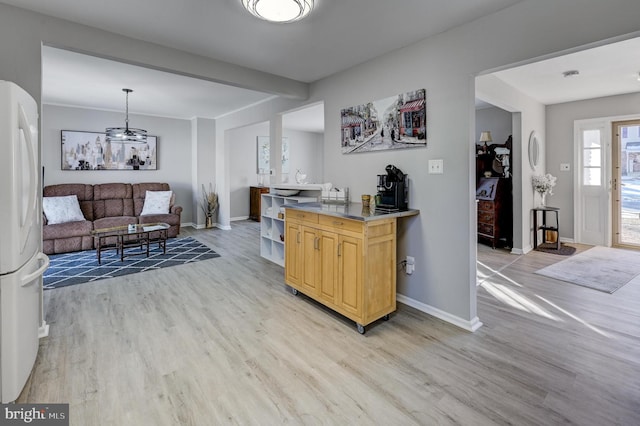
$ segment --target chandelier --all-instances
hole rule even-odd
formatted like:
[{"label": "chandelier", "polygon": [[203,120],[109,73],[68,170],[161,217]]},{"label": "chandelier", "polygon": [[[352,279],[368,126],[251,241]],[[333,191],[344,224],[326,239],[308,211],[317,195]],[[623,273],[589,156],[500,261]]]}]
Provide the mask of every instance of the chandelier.
[{"label": "chandelier", "polygon": [[131,89],[123,88],[122,91],[126,93],[126,112],[125,127],[112,127],[106,129],[106,139],[109,140],[119,142],[124,142],[145,143],[147,140],[147,131],[142,129],[129,128],[128,105],[128,94],[134,91]]},{"label": "chandelier", "polygon": [[290,23],[302,19],[310,13],[314,6],[314,0],[241,0],[243,6],[252,14],[258,18],[277,23]]}]

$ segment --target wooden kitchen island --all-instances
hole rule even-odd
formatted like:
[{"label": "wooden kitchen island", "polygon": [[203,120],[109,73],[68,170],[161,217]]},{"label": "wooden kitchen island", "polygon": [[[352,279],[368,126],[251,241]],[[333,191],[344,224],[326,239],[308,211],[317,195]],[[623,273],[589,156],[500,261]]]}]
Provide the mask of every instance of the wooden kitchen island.
[{"label": "wooden kitchen island", "polygon": [[398,218],[417,215],[419,210],[411,210],[399,212],[380,212],[362,208],[362,204],[354,203],[347,205],[330,205],[318,203],[299,203],[285,206],[285,281],[292,289],[294,294],[302,293],[356,322],[358,331],[363,334],[367,325],[381,318],[388,319],[389,313],[396,311],[396,275],[397,271],[396,232]]}]

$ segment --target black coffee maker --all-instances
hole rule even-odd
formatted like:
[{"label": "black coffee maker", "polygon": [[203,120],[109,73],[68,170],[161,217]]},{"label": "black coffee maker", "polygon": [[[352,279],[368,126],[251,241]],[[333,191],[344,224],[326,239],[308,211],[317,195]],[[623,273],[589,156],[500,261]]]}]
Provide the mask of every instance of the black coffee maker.
[{"label": "black coffee maker", "polygon": [[408,175],[406,175],[399,169],[392,165],[388,165],[386,168],[387,175],[378,175],[376,209],[392,211],[404,211],[408,209]]}]

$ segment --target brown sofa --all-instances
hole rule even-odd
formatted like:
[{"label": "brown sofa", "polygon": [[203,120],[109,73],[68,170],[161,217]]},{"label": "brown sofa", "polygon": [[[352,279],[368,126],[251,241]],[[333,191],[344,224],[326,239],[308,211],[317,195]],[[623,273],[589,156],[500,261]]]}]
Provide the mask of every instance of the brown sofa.
[{"label": "brown sofa", "polygon": [[164,222],[170,225],[168,232],[169,237],[176,237],[180,231],[180,218],[183,207],[171,205],[169,214],[140,215],[143,208],[146,191],[168,191],[171,187],[166,183],[110,183],[93,185],[81,184],[62,184],[46,186],[43,190],[43,197],[77,195],[85,221],[72,222],[50,225],[44,216],[43,237],[43,250],[45,254],[53,254],[94,249],[94,240],[91,234],[91,230],[137,223],[149,223]]}]

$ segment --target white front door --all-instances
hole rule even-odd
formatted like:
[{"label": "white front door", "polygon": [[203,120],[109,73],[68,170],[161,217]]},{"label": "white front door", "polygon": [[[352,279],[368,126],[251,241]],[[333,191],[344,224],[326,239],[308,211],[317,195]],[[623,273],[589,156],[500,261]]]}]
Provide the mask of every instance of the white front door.
[{"label": "white front door", "polygon": [[608,162],[609,131],[605,123],[601,121],[589,123],[580,123],[576,125],[576,186],[577,190],[574,202],[576,215],[576,242],[595,245],[607,245],[609,216],[609,187],[608,174],[606,170]]}]

